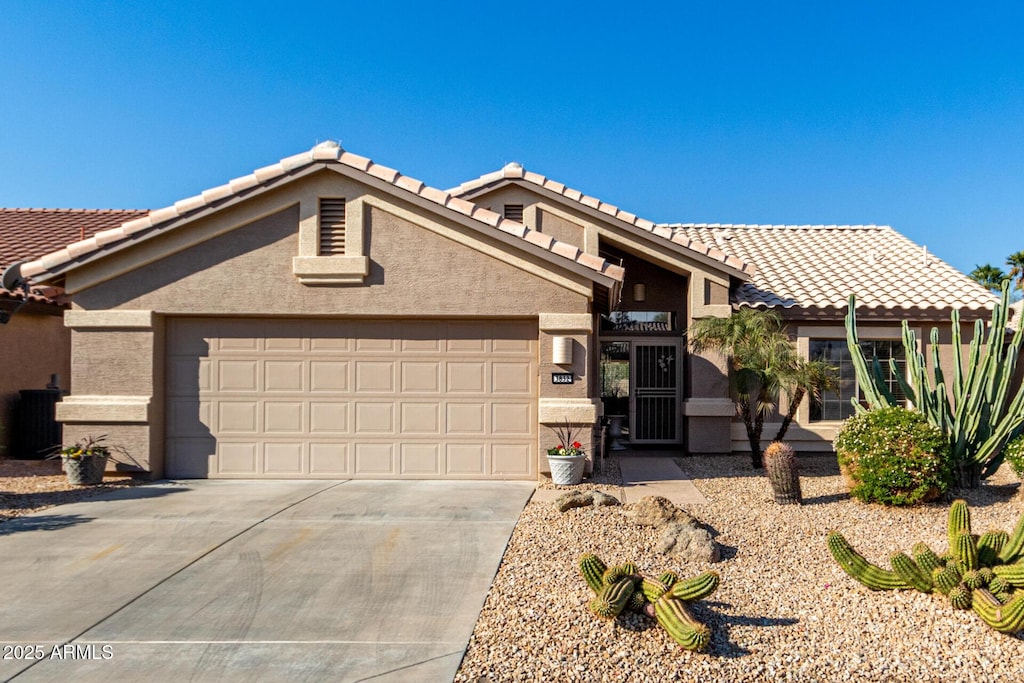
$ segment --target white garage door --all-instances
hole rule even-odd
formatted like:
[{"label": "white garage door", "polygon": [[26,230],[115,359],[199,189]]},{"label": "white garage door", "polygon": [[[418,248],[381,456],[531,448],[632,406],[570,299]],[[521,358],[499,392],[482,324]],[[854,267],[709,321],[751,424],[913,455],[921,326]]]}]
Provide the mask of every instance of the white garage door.
[{"label": "white garage door", "polygon": [[168,326],[166,474],[171,477],[310,478],[467,478],[533,479],[536,475],[537,325],[528,321],[343,321],[172,319]]}]

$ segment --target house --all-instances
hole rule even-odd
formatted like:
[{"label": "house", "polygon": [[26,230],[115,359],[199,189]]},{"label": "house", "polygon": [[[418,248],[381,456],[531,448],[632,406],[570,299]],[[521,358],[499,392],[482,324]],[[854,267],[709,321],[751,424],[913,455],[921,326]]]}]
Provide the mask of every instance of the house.
[{"label": "house", "polygon": [[[3,369],[0,373],[0,426],[0,455],[30,455],[15,452],[14,435],[14,413],[20,391],[26,389],[42,389],[49,384],[53,375],[66,385],[70,375],[70,331],[63,325],[63,315],[68,306],[64,297],[56,290],[43,289],[37,292],[10,291],[0,285],[0,315],[8,321],[0,327],[0,343],[3,347]],[[0,209],[0,273],[8,266],[57,250],[70,243],[144,214],[144,211],[41,209]]]},{"label": "house", "polygon": [[[906,314],[923,323],[940,320],[959,307],[967,323],[993,305],[991,294],[889,228],[659,225],[512,164],[445,192],[328,142],[25,263],[20,272],[37,284],[56,288],[72,301],[64,322],[71,331],[72,391],[57,408],[67,442],[99,431],[126,448],[140,467],[155,476],[188,477],[458,478],[535,479],[546,467],[543,450],[554,443],[553,427],[569,421],[590,453],[596,447],[602,414],[623,413],[630,442],[702,454],[740,450],[723,357],[688,352],[683,332],[696,317],[727,316],[741,304],[781,309],[803,353],[838,354],[847,294],[862,296],[862,336],[885,350]],[[827,448],[843,395],[803,409],[796,435],[799,448]]]}]

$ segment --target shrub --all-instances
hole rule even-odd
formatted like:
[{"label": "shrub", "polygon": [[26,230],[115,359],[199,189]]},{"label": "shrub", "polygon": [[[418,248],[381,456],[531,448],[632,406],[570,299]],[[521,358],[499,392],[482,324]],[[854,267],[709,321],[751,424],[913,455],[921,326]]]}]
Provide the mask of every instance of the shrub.
[{"label": "shrub", "polygon": [[851,495],[862,501],[901,506],[912,505],[936,499],[949,488],[952,475],[949,459],[949,443],[941,431],[929,425],[925,417],[919,413],[900,407],[892,407],[869,411],[849,418],[839,431],[834,444],[840,466],[852,481]]},{"label": "shrub", "polygon": [[1003,452],[1004,457],[1018,477],[1024,479],[1024,433],[1022,435],[1013,440],[1006,445]]}]

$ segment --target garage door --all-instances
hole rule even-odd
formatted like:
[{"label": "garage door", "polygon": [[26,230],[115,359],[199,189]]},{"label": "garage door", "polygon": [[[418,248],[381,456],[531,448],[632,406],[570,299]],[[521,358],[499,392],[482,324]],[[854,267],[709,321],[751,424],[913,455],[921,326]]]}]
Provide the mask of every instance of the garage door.
[{"label": "garage door", "polygon": [[167,341],[167,476],[193,478],[478,478],[531,479],[536,476],[537,323],[524,321],[341,321],[176,319],[169,321]]}]

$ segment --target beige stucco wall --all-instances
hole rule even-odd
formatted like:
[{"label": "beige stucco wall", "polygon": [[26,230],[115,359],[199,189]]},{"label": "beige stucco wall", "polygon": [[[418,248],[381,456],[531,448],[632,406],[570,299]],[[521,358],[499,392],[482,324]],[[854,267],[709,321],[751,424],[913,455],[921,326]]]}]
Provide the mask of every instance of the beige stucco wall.
[{"label": "beige stucco wall", "polygon": [[[125,444],[143,468],[159,475],[163,448],[163,324],[168,315],[202,315],[376,317],[462,317],[537,318],[543,314],[569,314],[572,319],[589,319],[592,284],[586,277],[554,267],[537,256],[502,243],[503,235],[478,234],[451,220],[334,173],[327,171],[167,232],[113,258],[70,272],[66,284],[74,293],[74,310],[67,321],[72,328],[73,393],[64,409],[68,439],[103,428],[113,442]],[[293,271],[293,259],[298,253],[300,212],[297,201],[318,194],[362,202],[364,252],[369,256],[369,272],[363,283],[319,286],[301,284]],[[559,331],[540,331],[541,376],[541,408],[566,405],[573,415],[586,415],[590,399],[589,373],[590,337],[585,330],[569,330],[577,348],[571,369],[578,377],[573,385],[551,385],[550,372],[564,369],[551,363],[551,338]],[[547,430],[541,427],[541,447],[550,446]],[[103,311],[123,312],[122,319]],[[546,472],[546,459],[538,469]]]},{"label": "beige stucco wall", "polygon": [[59,375],[59,382],[62,388],[67,388],[70,374],[70,332],[64,328],[61,315],[63,311],[57,307],[27,306],[12,316],[7,325],[0,325],[0,342],[3,346],[2,370],[0,374],[0,424],[3,428],[0,432],[0,456],[16,456],[12,449],[15,426],[13,422],[15,406],[20,397],[19,391],[25,389],[45,389],[53,374]]}]

